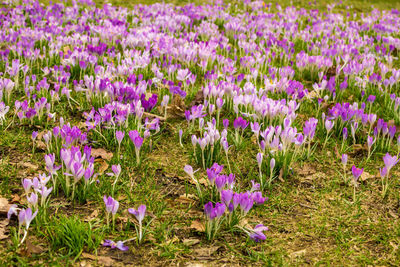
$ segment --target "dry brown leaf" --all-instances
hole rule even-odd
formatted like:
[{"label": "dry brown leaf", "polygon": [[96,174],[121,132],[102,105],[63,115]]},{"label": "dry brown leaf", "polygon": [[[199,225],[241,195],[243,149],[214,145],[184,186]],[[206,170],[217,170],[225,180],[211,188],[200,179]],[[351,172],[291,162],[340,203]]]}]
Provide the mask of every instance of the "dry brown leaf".
[{"label": "dry brown leaf", "polygon": [[106,161],[102,160],[98,161],[100,165],[98,171],[99,174],[101,175],[108,169],[109,165]]},{"label": "dry brown leaf", "polygon": [[292,257],[297,257],[304,256],[306,253],[306,249],[302,249],[304,250],[301,250],[294,252],[289,255]]},{"label": "dry brown leaf", "polygon": [[192,246],[197,244],[201,242],[200,241],[199,239],[183,239],[183,241],[182,241],[184,245],[188,246]]},{"label": "dry brown leaf", "polygon": [[190,104],[190,106],[198,105],[203,103],[204,101],[204,97],[203,90],[198,90],[195,96],[195,98]]},{"label": "dry brown leaf", "polygon": [[96,149],[92,149],[91,154],[94,158],[101,158],[105,160],[110,161],[112,159],[113,155],[113,153],[111,152],[107,152],[105,149],[101,148],[94,148]]},{"label": "dry brown leaf", "polygon": [[39,167],[36,165],[29,162],[19,162],[18,164],[17,162],[17,167],[23,167],[27,168],[31,170],[37,170]]},{"label": "dry brown leaf", "polygon": [[190,228],[195,230],[199,232],[204,232],[205,230],[205,228],[204,223],[203,223],[198,220],[193,220],[195,221],[192,221]]},{"label": "dry brown leaf", "polygon": [[90,259],[96,261],[100,264],[104,266],[112,266],[116,263],[114,261],[111,257],[105,256],[97,256],[86,253],[82,253],[81,256],[84,258]]},{"label": "dry brown leaf", "polygon": [[209,258],[216,252],[221,248],[218,246],[214,246],[212,247],[200,247],[193,250],[193,251],[196,256],[196,258],[200,258],[204,259]]},{"label": "dry brown leaf", "polygon": [[174,95],[172,102],[167,108],[168,111],[167,114],[168,117],[179,117],[184,118],[185,116],[184,111],[185,113],[186,108],[185,104],[182,98],[178,95]]},{"label": "dry brown leaf", "polygon": [[196,202],[194,201],[198,198],[195,195],[191,194],[184,194],[175,199],[175,201],[179,202],[180,203],[185,203],[183,204],[191,203]]},{"label": "dry brown leaf", "polygon": [[12,198],[11,203],[20,203],[21,199],[19,195],[18,194],[14,194],[13,196],[12,194]]},{"label": "dry brown leaf", "polygon": [[97,209],[93,211],[90,215],[85,218],[86,223],[87,222],[92,220],[98,217],[99,213],[99,212]]},{"label": "dry brown leaf", "polygon": [[369,173],[364,171],[361,175],[360,178],[361,181],[365,181],[366,180],[374,177],[375,176]]},{"label": "dry brown leaf", "polygon": [[209,184],[208,180],[204,178],[200,178],[198,181],[199,183],[203,185],[208,186]]},{"label": "dry brown leaf", "polygon": [[6,227],[8,226],[9,220],[7,219],[3,219],[5,220],[0,221],[0,240],[7,239],[8,237],[8,235],[6,235],[7,230]]},{"label": "dry brown leaf", "polygon": [[280,169],[279,176],[278,177],[279,181],[284,182],[283,175],[283,169],[284,168]]},{"label": "dry brown leaf", "polygon": [[26,241],[26,247],[27,253],[28,255],[35,254],[40,254],[44,252],[44,249],[42,247],[32,244],[32,243],[29,238]]},{"label": "dry brown leaf", "polygon": [[11,205],[9,203],[7,199],[0,196],[0,214],[7,214],[8,210],[9,210]]},{"label": "dry brown leaf", "polygon": [[36,143],[36,147],[37,149],[45,151],[47,149],[46,145],[43,141],[39,140],[34,143]]}]

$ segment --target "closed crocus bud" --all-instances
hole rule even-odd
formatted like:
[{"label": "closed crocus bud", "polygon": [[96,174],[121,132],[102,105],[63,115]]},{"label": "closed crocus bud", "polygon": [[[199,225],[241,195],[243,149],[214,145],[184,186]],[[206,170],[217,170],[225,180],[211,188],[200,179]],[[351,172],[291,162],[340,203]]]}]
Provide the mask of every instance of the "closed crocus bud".
[{"label": "closed crocus bud", "polygon": [[263,153],[258,153],[256,157],[257,159],[258,167],[261,168],[263,157]]},{"label": "closed crocus bud", "polygon": [[348,155],[346,154],[342,154],[341,159],[342,164],[345,166],[347,165],[348,157]]},{"label": "closed crocus bud", "polygon": [[387,173],[387,169],[388,168],[384,167],[379,169],[380,173],[380,175],[382,178],[386,177]]},{"label": "closed crocus bud", "polygon": [[223,122],[223,126],[226,130],[228,128],[229,124],[229,120],[228,119],[224,119]]},{"label": "closed crocus bud", "polygon": [[38,132],[37,131],[33,131],[32,134],[32,138],[31,136],[32,140],[35,140],[37,138],[38,134]]},{"label": "closed crocus bud", "polygon": [[117,130],[115,134],[118,144],[120,145],[124,137],[125,133],[126,132],[119,131]]},{"label": "closed crocus bud", "polygon": [[191,140],[193,147],[196,147],[198,140],[197,142],[197,137],[194,135],[192,135]]},{"label": "closed crocus bud", "polygon": [[221,109],[223,107],[224,103],[224,99],[220,98],[219,97],[216,101],[216,105],[218,109]]},{"label": "closed crocus bud", "polygon": [[275,165],[275,159],[273,158],[271,158],[270,163],[270,167],[271,171],[274,169]]},{"label": "closed crocus bud", "polygon": [[191,177],[194,177],[194,173],[193,169],[191,165],[187,165],[184,167],[184,171]]}]

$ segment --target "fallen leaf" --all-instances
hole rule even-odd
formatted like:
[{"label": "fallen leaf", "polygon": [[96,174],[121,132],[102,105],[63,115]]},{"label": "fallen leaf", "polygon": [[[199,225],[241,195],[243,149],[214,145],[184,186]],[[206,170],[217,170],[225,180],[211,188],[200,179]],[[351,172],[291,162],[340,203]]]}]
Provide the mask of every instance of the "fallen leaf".
[{"label": "fallen leaf", "polygon": [[17,163],[18,168],[19,167],[23,167],[27,168],[31,170],[37,170],[39,167],[36,165],[29,162],[19,162],[21,163]]},{"label": "fallen leaf", "polygon": [[81,257],[89,259],[96,261],[100,264],[106,266],[112,266],[116,263],[114,261],[111,257],[105,256],[97,256],[86,253],[82,253],[81,256]]},{"label": "fallen leaf", "polygon": [[177,198],[174,200],[180,203],[185,203],[183,204],[191,203],[196,202],[194,201],[198,198],[195,195],[191,194],[183,194],[185,195],[181,195]]},{"label": "fallen leaf", "polygon": [[304,250],[301,250],[294,252],[290,254],[291,257],[295,257],[304,256],[306,253],[306,249],[302,249]]},{"label": "fallen leaf", "polygon": [[178,95],[174,95],[173,98],[171,105],[170,104],[167,108],[167,116],[170,117],[179,117],[184,118],[185,116],[184,112],[185,114],[186,107],[184,102],[182,98]]},{"label": "fallen leaf", "polygon": [[195,254],[197,259],[201,258],[202,259],[210,258],[214,253],[218,251],[221,247],[217,246],[212,246],[214,247],[200,247],[193,250],[194,254]]},{"label": "fallen leaf", "polygon": [[44,252],[44,249],[42,247],[32,244],[32,243],[29,238],[26,241],[26,247],[27,253],[28,255],[35,254],[40,254]]},{"label": "fallen leaf", "polygon": [[197,244],[201,242],[200,241],[199,239],[183,239],[183,241],[182,241],[184,245],[188,246],[192,246]]},{"label": "fallen leaf", "polygon": [[105,160],[110,161],[112,159],[113,155],[113,153],[111,152],[107,152],[105,149],[101,148],[94,148],[96,149],[92,149],[91,154],[94,158],[101,158]]},{"label": "fallen leaf", "polygon": [[99,213],[99,212],[97,209],[93,211],[90,215],[85,218],[86,223],[87,222],[92,220],[98,217]]},{"label": "fallen leaf", "polygon": [[279,176],[278,177],[279,181],[284,182],[283,175],[283,169],[284,168],[280,169]]},{"label": "fallen leaf", "polygon": [[190,104],[190,106],[198,105],[203,103],[204,101],[204,97],[203,90],[198,90],[193,101]]},{"label": "fallen leaf", "polygon": [[6,235],[7,230],[6,227],[8,226],[9,220],[7,219],[3,219],[5,220],[0,221],[0,240],[7,239],[8,237],[8,235]]},{"label": "fallen leaf", "polygon": [[203,223],[198,220],[193,220],[195,221],[192,221],[190,228],[191,229],[193,229],[199,232],[204,232],[205,230],[205,228],[204,223]]},{"label": "fallen leaf", "polygon": [[108,169],[109,165],[106,161],[102,160],[98,162],[100,162],[99,170],[98,168],[98,173],[101,175]]},{"label": "fallen leaf", "polygon": [[11,203],[20,203],[21,199],[19,195],[18,194],[14,194],[13,196],[12,194],[12,198]]},{"label": "fallen leaf", "polygon": [[39,140],[35,142],[36,144],[36,148],[40,150],[44,151],[48,148],[47,147],[46,145],[43,141]]},{"label": "fallen leaf", "polygon": [[0,214],[7,214],[8,210],[9,210],[11,205],[9,203],[7,199],[0,196]]},{"label": "fallen leaf", "polygon": [[369,173],[364,171],[361,175],[360,178],[361,181],[365,181],[366,180],[374,177],[375,176]]}]

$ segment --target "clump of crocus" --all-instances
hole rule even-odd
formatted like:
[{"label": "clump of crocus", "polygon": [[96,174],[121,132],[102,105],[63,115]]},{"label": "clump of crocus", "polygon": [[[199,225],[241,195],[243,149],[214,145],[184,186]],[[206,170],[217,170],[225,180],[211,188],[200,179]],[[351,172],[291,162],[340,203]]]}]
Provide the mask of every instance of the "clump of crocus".
[{"label": "clump of crocus", "polygon": [[381,169],[380,170],[380,174],[382,181],[382,197],[384,198],[386,196],[389,185],[389,178],[390,170],[397,164],[399,160],[397,156],[392,156],[388,153],[386,153],[386,154],[383,158],[383,160],[385,165],[386,166]]},{"label": "clump of crocus", "polygon": [[144,236],[143,222],[142,224],[142,222],[145,216],[146,210],[146,205],[140,205],[137,210],[132,208],[128,209],[128,211],[129,213],[134,215],[136,218],[139,224],[139,228],[135,226],[137,234],[137,237],[138,243],[141,243]]},{"label": "clump of crocus", "polygon": [[114,226],[115,219],[115,216],[118,210],[119,206],[119,202],[111,197],[112,196],[108,196],[108,197],[104,195],[103,198],[105,205],[106,213],[106,217],[107,225],[109,228],[110,214],[112,215],[112,220]]},{"label": "clump of crocus", "polygon": [[142,138],[137,130],[133,130],[135,131],[129,131],[129,136],[133,143],[135,148],[136,158],[137,165],[141,164],[140,163],[140,150],[143,143],[143,138]]},{"label": "clump of crocus", "polygon": [[357,167],[353,165],[352,167],[353,181],[353,203],[355,203],[356,195],[356,187],[358,187],[358,180],[360,176],[361,176],[363,172],[363,168],[357,168]]},{"label": "clump of crocus", "polygon": [[224,215],[226,208],[225,204],[221,203],[216,203],[214,208],[214,206],[212,202],[208,202],[208,203],[204,205],[204,209],[206,220],[206,227],[205,227],[208,240],[212,240],[216,235],[220,228],[223,217],[222,216]]}]

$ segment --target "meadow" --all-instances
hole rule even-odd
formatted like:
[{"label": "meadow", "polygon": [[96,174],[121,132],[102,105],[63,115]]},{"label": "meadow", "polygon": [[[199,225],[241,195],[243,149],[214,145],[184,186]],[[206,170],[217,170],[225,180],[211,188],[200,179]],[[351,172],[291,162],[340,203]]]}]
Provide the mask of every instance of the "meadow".
[{"label": "meadow", "polygon": [[0,8],[0,266],[221,266],[299,266],[308,265],[363,266],[367,265],[396,266],[400,265],[400,185],[398,165],[400,146],[400,1],[304,1],[167,1],[63,1],[5,0]]}]

